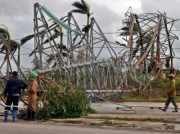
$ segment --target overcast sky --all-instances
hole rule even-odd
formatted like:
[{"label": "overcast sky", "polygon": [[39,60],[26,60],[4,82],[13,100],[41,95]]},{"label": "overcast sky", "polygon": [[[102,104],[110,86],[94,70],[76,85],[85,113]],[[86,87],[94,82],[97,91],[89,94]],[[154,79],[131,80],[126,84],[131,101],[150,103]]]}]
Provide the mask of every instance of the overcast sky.
[{"label": "overcast sky", "polygon": [[[179,16],[180,10],[179,6],[180,4],[180,0],[87,0],[87,1],[91,7],[91,12],[93,12],[93,15],[100,26],[103,32],[116,32],[122,25],[122,21],[125,17],[125,13],[130,6],[132,7],[134,13],[138,14],[147,13],[157,13],[157,10],[161,12],[166,12],[167,16],[176,19],[180,19],[180,14]],[[73,0],[0,0],[0,24],[3,24],[7,26],[9,30],[12,39],[20,39],[25,36],[33,33],[33,16],[34,18],[33,10],[33,6],[37,1],[41,5],[45,6],[53,13],[60,18],[63,16],[68,15],[66,14],[74,8],[70,5],[75,1]],[[21,66],[28,67],[32,58],[28,58],[28,56],[21,56]],[[78,19],[81,27],[86,23],[86,16],[80,15],[75,15],[77,21]],[[120,37],[117,37],[117,33],[112,35],[109,35],[108,39],[121,41]],[[32,49],[33,47],[33,41],[30,41],[23,46]],[[180,29],[180,21],[175,23],[174,29]],[[180,47],[180,41],[176,39],[174,47]],[[180,69],[180,64],[178,64],[179,60],[175,59],[175,67]],[[22,54],[31,52],[28,49],[22,48]],[[176,34],[180,37],[180,31],[175,31]],[[180,56],[178,53],[179,52],[176,48],[176,56]],[[4,61],[0,57],[0,62]]]}]

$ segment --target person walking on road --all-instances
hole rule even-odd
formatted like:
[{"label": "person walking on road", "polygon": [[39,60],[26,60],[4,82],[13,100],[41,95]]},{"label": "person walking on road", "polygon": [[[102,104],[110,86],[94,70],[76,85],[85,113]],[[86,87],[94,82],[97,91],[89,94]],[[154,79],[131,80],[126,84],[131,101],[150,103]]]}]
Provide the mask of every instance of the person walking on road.
[{"label": "person walking on road", "polygon": [[37,97],[36,92],[37,94],[38,83],[36,81],[36,74],[32,72],[30,73],[29,74],[29,80],[31,84],[32,85],[28,87],[28,99],[27,114],[27,118],[26,120],[34,121],[35,120],[36,108],[36,101]]},{"label": "person walking on road", "polygon": [[6,86],[4,90],[4,96],[5,100],[7,98],[6,102],[6,106],[4,112],[4,122],[7,122],[8,116],[8,112],[11,108],[12,103],[13,103],[13,107],[12,116],[13,122],[16,122],[16,117],[18,109],[19,97],[21,93],[21,90],[23,90],[23,92],[28,85],[22,80],[18,78],[18,72],[14,71],[13,71],[10,78],[7,81]]},{"label": "person walking on road", "polygon": [[176,91],[175,81],[174,78],[174,74],[172,74],[168,75],[168,76],[170,80],[170,83],[169,88],[167,92],[168,98],[165,104],[164,110],[163,108],[162,111],[166,111],[170,103],[171,102],[172,102],[175,108],[175,110],[171,112],[178,112],[178,106],[175,101]]}]

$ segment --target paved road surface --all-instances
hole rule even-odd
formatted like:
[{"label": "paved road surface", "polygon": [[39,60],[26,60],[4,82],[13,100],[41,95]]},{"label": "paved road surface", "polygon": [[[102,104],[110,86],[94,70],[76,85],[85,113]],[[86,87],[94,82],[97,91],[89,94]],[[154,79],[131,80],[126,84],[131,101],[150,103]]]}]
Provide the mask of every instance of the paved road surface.
[{"label": "paved road surface", "polygon": [[17,123],[19,122],[14,123],[10,122],[4,123],[5,122],[0,122],[0,134],[169,134],[169,133],[174,134],[171,132],[167,133],[165,132],[148,132],[148,130],[144,131],[130,130],[125,130],[109,129],[95,128],[89,127],[91,128],[86,127],[72,126],[64,126],[46,125],[40,124],[24,123]]}]

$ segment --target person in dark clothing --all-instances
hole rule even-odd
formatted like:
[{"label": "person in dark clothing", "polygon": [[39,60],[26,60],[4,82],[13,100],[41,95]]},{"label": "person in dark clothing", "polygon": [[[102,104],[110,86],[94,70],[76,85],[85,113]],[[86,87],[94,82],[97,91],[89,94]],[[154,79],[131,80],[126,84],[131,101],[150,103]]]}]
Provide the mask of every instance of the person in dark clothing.
[{"label": "person in dark clothing", "polygon": [[13,109],[12,116],[13,122],[16,122],[16,116],[18,108],[19,99],[20,93],[21,95],[21,90],[26,90],[24,89],[28,87],[28,86],[25,82],[17,77],[18,76],[18,72],[14,71],[13,71],[10,78],[7,81],[6,86],[4,90],[4,98],[7,98],[6,102],[6,106],[4,112],[4,122],[7,122],[8,116],[8,112],[11,108],[12,102],[13,104]]}]

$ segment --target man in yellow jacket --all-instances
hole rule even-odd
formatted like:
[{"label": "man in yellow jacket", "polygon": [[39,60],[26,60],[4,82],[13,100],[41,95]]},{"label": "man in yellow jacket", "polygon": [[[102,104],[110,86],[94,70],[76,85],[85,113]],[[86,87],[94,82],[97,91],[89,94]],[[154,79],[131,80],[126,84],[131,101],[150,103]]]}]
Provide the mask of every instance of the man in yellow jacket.
[{"label": "man in yellow jacket", "polygon": [[170,103],[171,102],[172,102],[175,108],[175,110],[171,112],[178,112],[178,106],[176,104],[175,99],[176,93],[176,89],[174,77],[174,74],[172,74],[168,75],[168,76],[170,80],[170,83],[169,88],[167,92],[168,98],[165,104],[164,110],[163,108],[162,111],[166,111]]}]

